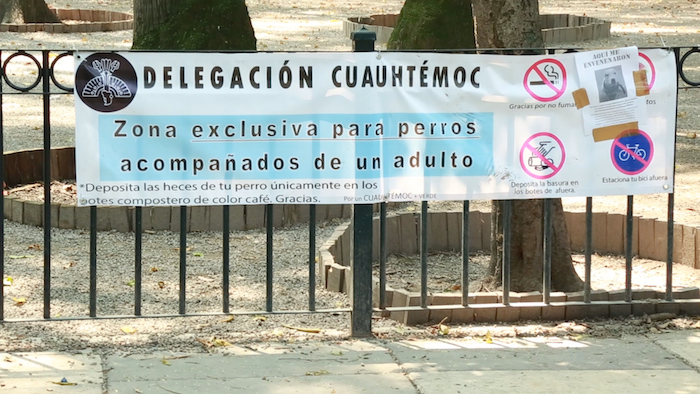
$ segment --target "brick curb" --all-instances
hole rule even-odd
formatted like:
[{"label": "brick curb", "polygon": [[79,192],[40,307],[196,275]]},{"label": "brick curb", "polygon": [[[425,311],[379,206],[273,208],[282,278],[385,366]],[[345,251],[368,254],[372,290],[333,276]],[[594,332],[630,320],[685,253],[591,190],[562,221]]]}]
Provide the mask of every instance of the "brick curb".
[{"label": "brick curb", "polygon": [[[420,294],[386,286],[387,309],[381,315],[408,324],[416,324],[440,321],[446,317],[448,321],[460,323],[531,320],[571,320],[595,317],[603,318],[661,313],[700,315],[700,290],[697,286],[673,291],[674,302],[665,302],[665,293],[650,289],[633,289],[631,304],[625,301],[625,290],[603,291],[591,291],[591,303],[583,303],[583,293],[550,293],[550,304],[544,304],[542,293],[510,293],[508,305],[504,305],[501,293],[469,293],[468,306],[462,307],[461,293],[436,293],[429,295],[428,309],[420,308]],[[338,227],[332,236],[320,247],[318,268],[321,281],[327,290],[347,293],[350,276],[352,252],[350,246],[352,228],[349,223]],[[414,212],[387,216],[387,254],[415,255],[419,253],[419,231],[420,215]],[[428,251],[459,251],[461,247],[461,212],[430,212],[428,220]],[[624,253],[624,243],[612,236],[625,234],[623,214],[594,213],[593,234],[603,234],[593,238],[593,252],[620,254]],[[634,256],[665,261],[666,222],[653,219],[642,219],[635,217],[636,222],[640,220],[647,224],[634,233]],[[680,240],[674,247],[674,262],[700,269],[700,244],[697,240],[697,228],[683,225],[674,225],[674,239]],[[490,251],[491,213],[474,211],[469,213],[471,252]],[[574,212],[564,212],[573,250],[584,249],[585,214]],[[379,219],[374,219],[373,261],[379,260]],[[374,307],[379,308],[379,279],[373,278]]]},{"label": "brick curb", "polygon": [[84,22],[75,24],[55,23],[0,24],[0,32],[14,32],[23,33],[36,32],[59,33],[104,32],[113,31],[128,30],[133,29],[133,15],[126,13],[102,10],[62,9],[52,9],[59,19],[64,20],[74,20]]},{"label": "brick curb", "polygon": [[[610,37],[611,22],[591,17],[564,14],[547,14],[539,16],[542,29],[543,40],[545,44],[556,44],[570,42],[596,40]],[[354,32],[364,27],[369,30],[375,32],[378,43],[386,44],[391,36],[394,27],[398,19],[398,14],[382,14],[365,17],[349,18],[343,22],[343,33],[349,37]]]}]

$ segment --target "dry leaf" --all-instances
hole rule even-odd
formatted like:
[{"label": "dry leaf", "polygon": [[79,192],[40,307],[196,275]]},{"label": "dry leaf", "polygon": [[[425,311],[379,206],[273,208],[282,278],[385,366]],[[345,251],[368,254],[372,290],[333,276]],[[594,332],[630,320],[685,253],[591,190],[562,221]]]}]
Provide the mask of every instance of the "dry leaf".
[{"label": "dry leaf", "polygon": [[330,374],[330,372],[326,370],[320,370],[318,371],[310,371],[305,373],[306,376],[317,376],[326,375]]},{"label": "dry leaf", "polygon": [[64,377],[65,378],[62,378],[60,382],[52,382],[52,383],[60,385],[70,386],[74,386],[78,384],[76,383],[67,382],[69,381]]},{"label": "dry leaf", "polygon": [[159,288],[162,289],[165,287],[165,282],[161,281],[159,281],[158,284]]},{"label": "dry leaf", "polygon": [[129,326],[125,326],[121,327],[121,329],[124,333],[128,334],[132,334],[137,332],[137,329],[133,327]]},{"label": "dry leaf", "polygon": [[489,344],[493,343],[492,335],[490,331],[487,331],[487,332],[484,337],[484,341]]},{"label": "dry leaf", "polygon": [[156,272],[160,270],[156,267],[151,267],[150,271],[152,272]]},{"label": "dry leaf", "polygon": [[212,342],[213,346],[218,347],[222,347],[231,346],[231,343],[223,339],[214,339]]},{"label": "dry leaf", "polygon": [[223,323],[228,323],[233,321],[234,320],[234,316],[232,315],[220,321]]},{"label": "dry leaf", "polygon": [[296,327],[284,324],[282,324],[283,327],[294,330],[302,332],[313,333],[320,333],[321,331],[320,329],[316,328],[312,328]]},{"label": "dry leaf", "polygon": [[27,299],[22,297],[20,298],[13,298],[13,302],[14,300],[16,304],[16,306],[20,306],[25,304],[27,300],[25,300]]},{"label": "dry leaf", "polygon": [[439,333],[443,335],[448,335],[450,330],[449,326],[442,324],[440,324],[439,327]]}]

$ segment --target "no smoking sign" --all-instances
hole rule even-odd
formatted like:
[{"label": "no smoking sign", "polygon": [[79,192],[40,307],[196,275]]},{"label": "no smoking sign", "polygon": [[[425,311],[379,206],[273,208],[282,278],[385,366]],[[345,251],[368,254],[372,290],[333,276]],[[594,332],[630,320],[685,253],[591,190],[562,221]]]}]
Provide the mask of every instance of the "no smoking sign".
[{"label": "no smoking sign", "polygon": [[541,102],[548,102],[553,101],[561,97],[566,90],[567,84],[567,77],[566,70],[563,64],[557,60],[553,59],[545,59],[537,62],[526,71],[523,84],[526,91],[535,99]]}]

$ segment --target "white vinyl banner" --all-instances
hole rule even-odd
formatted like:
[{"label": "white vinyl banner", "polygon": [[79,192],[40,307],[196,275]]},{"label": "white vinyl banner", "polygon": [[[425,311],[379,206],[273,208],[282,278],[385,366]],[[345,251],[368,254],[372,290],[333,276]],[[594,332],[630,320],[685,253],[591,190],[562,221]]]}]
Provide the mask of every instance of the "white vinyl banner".
[{"label": "white vinyl banner", "polygon": [[[136,52],[76,54],[76,156],[79,205],[117,205],[121,206],[346,203],[423,200],[508,199],[662,193],[673,191],[676,84],[676,64],[672,51],[623,48],[619,54],[585,52],[581,55],[515,56],[421,53],[156,53]],[[625,80],[620,98],[603,97],[605,79]],[[630,66],[645,73],[631,75]]]}]

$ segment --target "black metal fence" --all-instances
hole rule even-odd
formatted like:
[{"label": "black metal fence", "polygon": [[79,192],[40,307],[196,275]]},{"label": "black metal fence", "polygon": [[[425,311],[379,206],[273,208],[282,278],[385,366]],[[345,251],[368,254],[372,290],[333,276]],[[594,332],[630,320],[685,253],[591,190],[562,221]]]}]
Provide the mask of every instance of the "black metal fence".
[{"label": "black metal fence", "polygon": [[[541,299],[531,303],[510,302],[510,259],[508,246],[504,248],[502,296],[494,303],[471,304],[466,290],[462,291],[461,302],[451,305],[429,305],[428,276],[428,203],[422,202],[419,222],[421,271],[419,304],[414,306],[389,306],[387,299],[386,261],[387,257],[387,204],[380,204],[377,214],[373,205],[355,205],[353,215],[353,249],[348,289],[351,294],[351,307],[317,309],[317,283],[326,283],[318,277],[316,233],[318,226],[316,205],[310,205],[308,212],[308,259],[304,263],[308,271],[308,308],[303,310],[281,310],[273,308],[275,215],[281,214],[275,205],[266,205],[264,211],[266,241],[265,282],[265,307],[261,310],[238,310],[231,304],[229,294],[231,267],[231,230],[229,220],[222,220],[221,231],[222,254],[219,286],[222,300],[219,312],[193,313],[187,311],[188,227],[188,207],[179,207],[178,309],[169,314],[143,315],[143,207],[135,207],[133,214],[134,225],[133,240],[133,314],[110,316],[98,315],[98,264],[97,241],[99,236],[97,207],[90,207],[89,252],[89,304],[86,316],[56,316],[52,314],[52,227],[55,220],[50,203],[43,204],[43,279],[43,319],[36,320],[87,319],[96,318],[182,316],[224,314],[325,313],[350,312],[352,335],[359,337],[371,335],[372,315],[378,313],[439,310],[449,308],[465,310],[489,308],[541,308],[567,306],[624,305],[646,302],[634,299],[632,290],[633,230],[633,196],[628,196],[627,205],[625,246],[626,278],[623,301],[594,301],[591,296],[591,265],[593,226],[592,197],[586,203],[585,289],[582,301],[562,301],[551,299],[551,259],[551,200],[544,200],[544,276]],[[57,77],[56,66],[59,61],[71,58],[72,52],[43,51],[39,52],[2,52],[2,71],[0,89],[0,108],[11,95],[33,95],[41,98],[43,125],[43,167],[44,201],[51,201],[52,161],[52,100],[55,96],[72,94],[72,87]],[[655,307],[655,312],[664,310],[700,314],[700,300],[674,300],[672,277],[674,237],[674,193],[668,195],[666,251],[666,288],[664,300],[653,302],[669,308]],[[677,59],[680,90],[692,89],[700,87],[700,78],[693,79],[698,67],[691,66],[700,56],[699,47],[671,48]],[[469,289],[470,241],[470,201],[463,201],[462,224],[462,289]],[[8,71],[19,61],[36,69],[19,84]],[[355,38],[355,51],[373,51],[373,38],[359,34]],[[3,236],[3,247],[0,251],[0,277],[6,279],[5,223],[0,221],[0,232]],[[509,228],[510,202],[505,202],[504,243],[509,243]],[[7,300],[4,289],[0,307],[0,322],[18,321],[6,318],[5,305],[14,300]],[[378,215],[379,251],[373,251],[373,221]],[[0,112],[0,148],[5,152],[4,139],[5,109]],[[373,282],[372,259],[379,255],[379,278]],[[5,160],[0,160],[0,177],[4,182],[6,174]],[[0,216],[10,217],[4,195]],[[231,207],[223,206],[223,218],[230,218]],[[562,49],[549,49],[550,53],[562,52]]]}]

